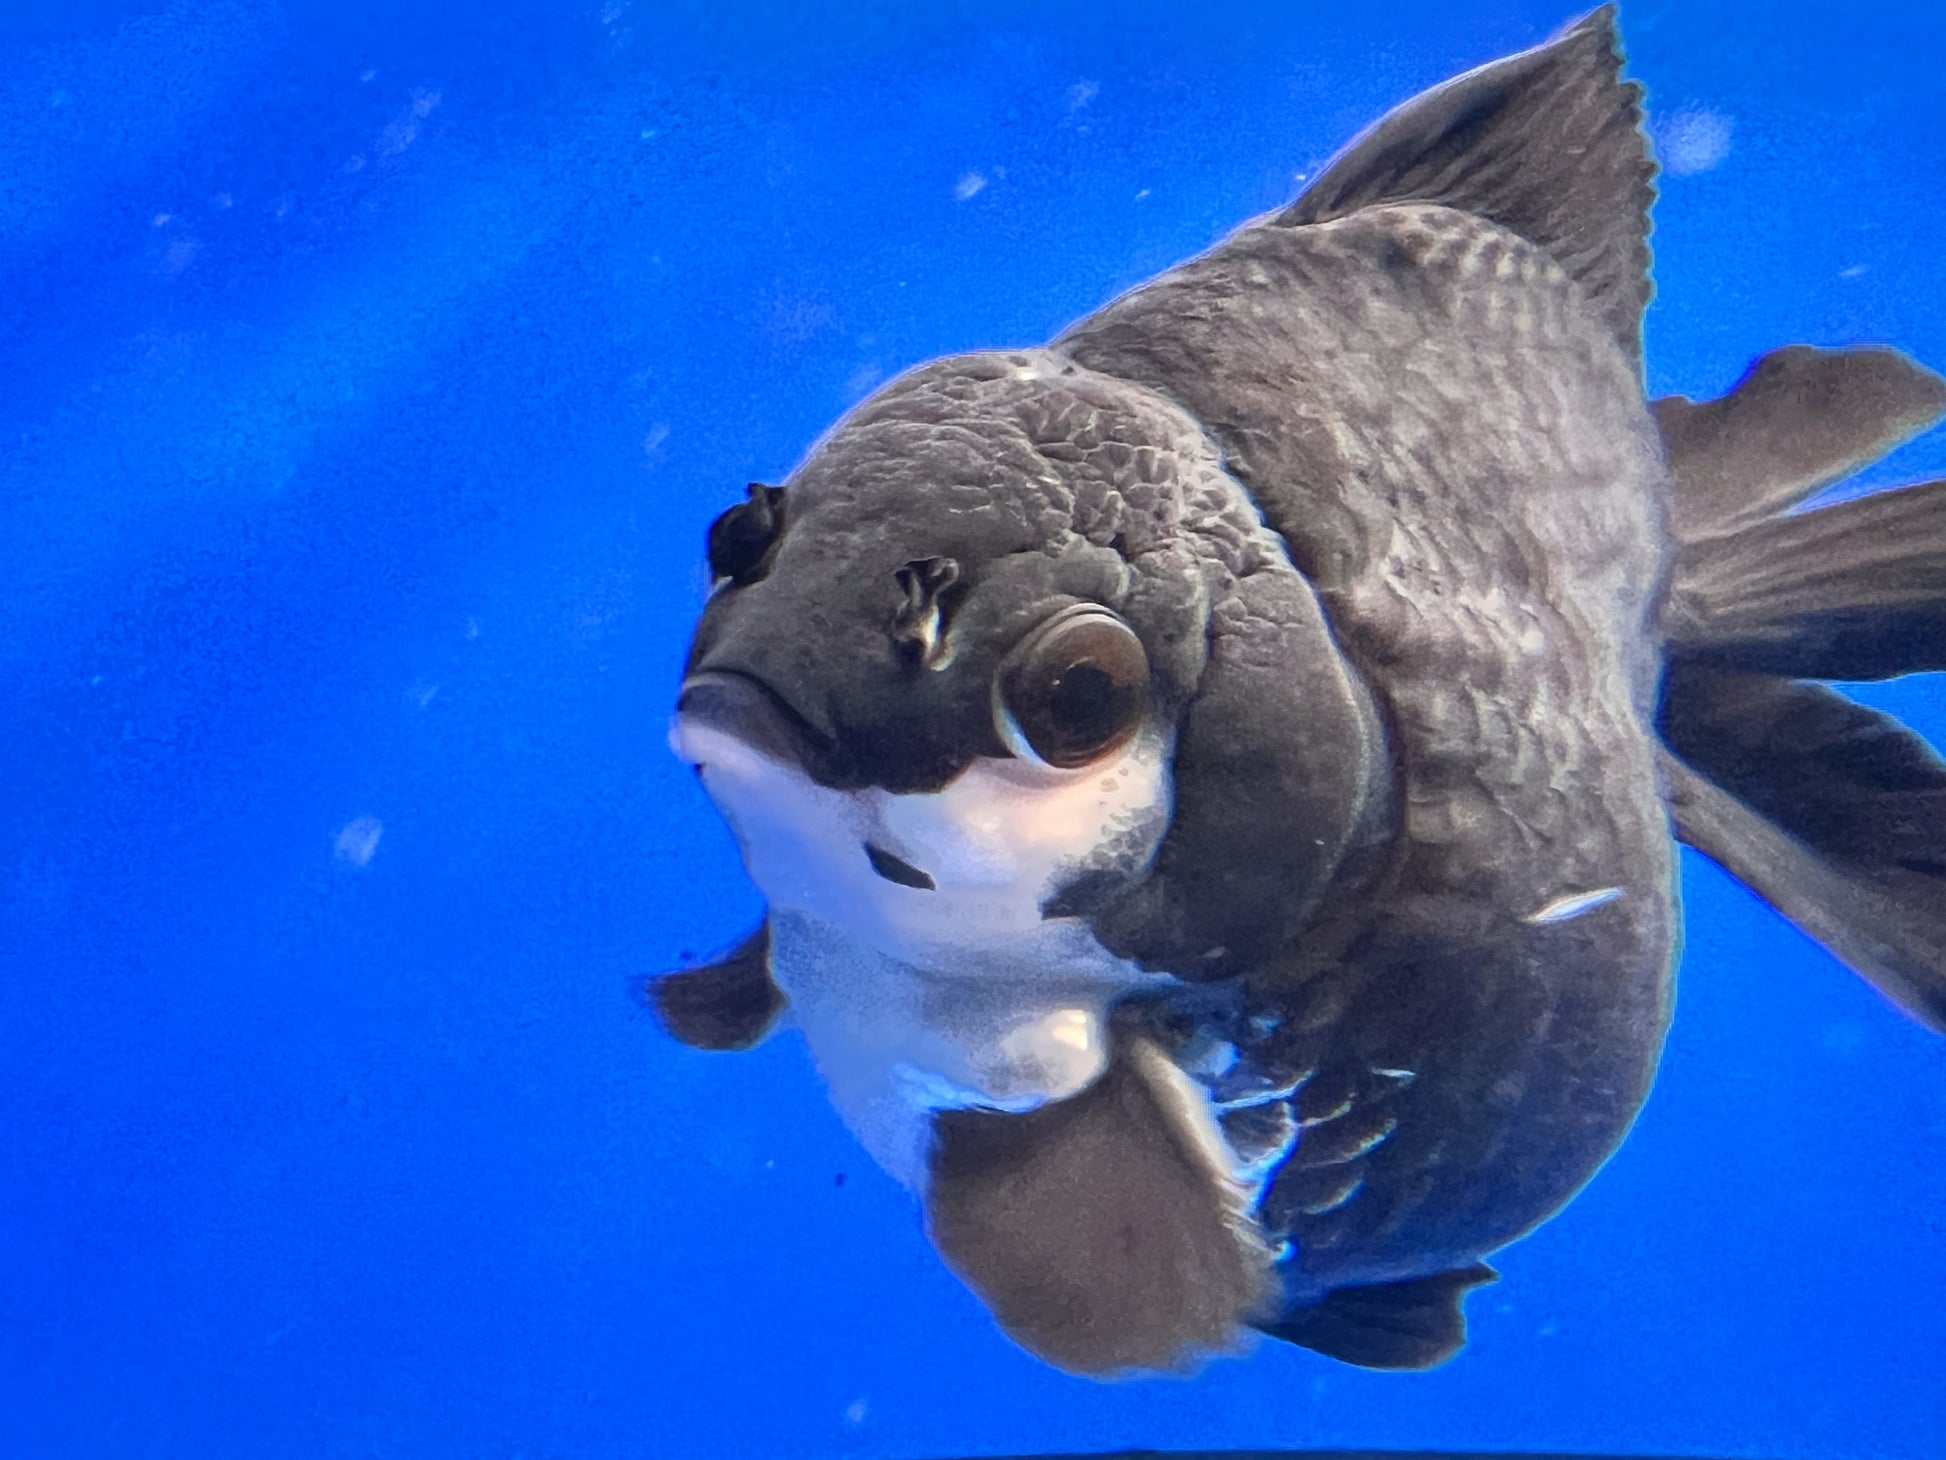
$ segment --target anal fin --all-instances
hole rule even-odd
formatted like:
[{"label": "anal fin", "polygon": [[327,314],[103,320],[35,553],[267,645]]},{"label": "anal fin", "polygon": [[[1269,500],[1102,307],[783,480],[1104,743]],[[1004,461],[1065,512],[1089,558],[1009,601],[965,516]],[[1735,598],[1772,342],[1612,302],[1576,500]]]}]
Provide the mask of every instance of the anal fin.
[{"label": "anal fin", "polygon": [[1466,1324],[1461,1304],[1470,1289],[1497,1280],[1497,1273],[1484,1263],[1427,1277],[1385,1284],[1350,1286],[1331,1290],[1315,1303],[1260,1326],[1270,1335],[1348,1363],[1373,1369],[1416,1370],[1431,1368],[1454,1356],[1466,1341]]}]

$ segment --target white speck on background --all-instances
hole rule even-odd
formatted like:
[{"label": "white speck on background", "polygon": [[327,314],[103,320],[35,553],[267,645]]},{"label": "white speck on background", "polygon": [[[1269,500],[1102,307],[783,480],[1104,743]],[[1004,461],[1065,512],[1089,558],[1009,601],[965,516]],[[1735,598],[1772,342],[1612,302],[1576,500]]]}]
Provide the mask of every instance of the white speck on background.
[{"label": "white speck on background", "polygon": [[1070,87],[1067,95],[1068,109],[1070,115],[1088,106],[1099,93],[1099,83],[1088,80],[1083,80]]},{"label": "white speck on background", "polygon": [[866,1397],[860,1397],[852,1402],[846,1409],[844,1413],[845,1422],[849,1425],[855,1427],[861,1425],[865,1420],[868,1409],[868,1402]]},{"label": "white speck on background", "polygon": [[163,227],[172,221],[172,215],[166,212],[159,212],[152,218],[152,226],[157,227]]},{"label": "white speck on background", "polygon": [[961,177],[955,187],[954,193],[957,200],[966,201],[982,191],[987,185],[987,178],[976,172],[968,172]]},{"label": "white speck on background", "polygon": [[382,824],[378,818],[368,815],[360,815],[349,822],[339,831],[334,844],[334,854],[337,860],[359,868],[369,864],[376,852],[383,830]]},{"label": "white speck on background", "polygon": [[670,428],[666,423],[658,422],[653,424],[645,436],[642,444],[645,455],[654,455],[658,449],[667,439],[670,433]]},{"label": "white speck on background", "polygon": [[376,150],[382,155],[395,155],[403,151],[416,140],[420,122],[431,114],[441,101],[441,92],[422,90],[415,92],[408,111],[402,114],[387,126],[376,144]]},{"label": "white speck on background", "polygon": [[1868,266],[1860,264],[1847,267],[1840,271],[1838,277],[1845,279],[1854,279],[1868,272]]},{"label": "white speck on background", "polygon": [[1704,109],[1688,109],[1674,113],[1654,129],[1657,148],[1664,170],[1672,176],[1689,176],[1712,169],[1726,159],[1731,147],[1733,118]]}]

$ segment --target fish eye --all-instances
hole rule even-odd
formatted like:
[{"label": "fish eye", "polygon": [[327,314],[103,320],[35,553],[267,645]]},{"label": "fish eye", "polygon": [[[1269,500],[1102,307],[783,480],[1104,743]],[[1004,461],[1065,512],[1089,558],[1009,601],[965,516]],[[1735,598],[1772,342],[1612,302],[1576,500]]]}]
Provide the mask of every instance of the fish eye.
[{"label": "fish eye", "polygon": [[1150,668],[1141,641],[1124,621],[1099,605],[1076,605],[1057,614],[1026,636],[1002,662],[994,681],[995,726],[1010,749],[1059,769],[1080,768],[1127,742],[1149,711]]},{"label": "fish eye", "polygon": [[707,533],[707,556],[712,576],[718,580],[729,579],[735,586],[745,586],[762,578],[768,570],[784,528],[785,490],[761,483],[749,483],[747,500],[717,516]]}]

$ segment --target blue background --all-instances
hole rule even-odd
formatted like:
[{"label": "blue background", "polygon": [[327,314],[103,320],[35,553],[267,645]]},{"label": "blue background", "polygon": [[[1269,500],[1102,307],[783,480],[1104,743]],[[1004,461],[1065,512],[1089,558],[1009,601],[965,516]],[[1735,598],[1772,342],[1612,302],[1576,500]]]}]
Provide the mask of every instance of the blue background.
[{"label": "blue background", "polygon": [[[1543,39],[1572,9],[1520,0],[1449,4],[686,4],[11,0],[0,13],[0,1454],[28,1456],[882,1456],[1143,1444],[1579,1447],[1918,1460],[1946,1445],[1946,1050],[1706,863],[1686,863],[1690,934],[1676,1029],[1660,1085],[1631,1142],[1569,1212],[1503,1256],[1504,1282],[1474,1298],[1471,1349],[1431,1376],[1366,1375],[1275,1344],[1188,1381],[1101,1385],[1064,1378],[1015,1352],[928,1251],[907,1200],[847,1143],[793,1037],[741,1058],[690,1054],[662,1035],[635,999],[640,977],[732,942],[756,911],[726,836],[664,744],[667,708],[703,580],[701,531],[751,478],[779,479],[835,415],[892,372],[943,351],[1031,342],[1276,203],[1381,109],[1458,70]],[[1637,2],[1623,18],[1634,64],[1685,173],[1664,181],[1649,339],[1654,389],[1715,394],[1765,347],[1889,338],[1946,367],[1938,224],[1946,197],[1946,23],[1930,5]],[[1946,744],[1946,693],[1936,678],[1868,690]],[[1946,475],[1946,431],[1871,469],[1874,483]]]}]

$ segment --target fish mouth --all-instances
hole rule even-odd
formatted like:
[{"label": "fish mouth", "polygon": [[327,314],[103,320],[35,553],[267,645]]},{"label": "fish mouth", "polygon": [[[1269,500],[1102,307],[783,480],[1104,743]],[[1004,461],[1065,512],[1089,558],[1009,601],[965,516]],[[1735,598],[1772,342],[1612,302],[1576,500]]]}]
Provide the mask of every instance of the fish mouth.
[{"label": "fish mouth", "polygon": [[[817,784],[825,784],[818,771],[833,760],[829,744],[787,700],[761,679],[739,671],[707,669],[688,676],[680,690],[670,747],[702,775],[714,767],[738,778],[749,776],[751,754]],[[933,875],[869,838],[857,844],[873,873],[888,884],[931,893],[939,888]]]},{"label": "fish mouth", "polygon": [[761,679],[737,671],[705,670],[689,675],[679,691],[672,744],[678,755],[701,768],[701,761],[684,747],[689,730],[706,730],[725,735],[773,760],[809,772],[816,780],[819,767],[830,760],[829,747],[804,716]]}]

